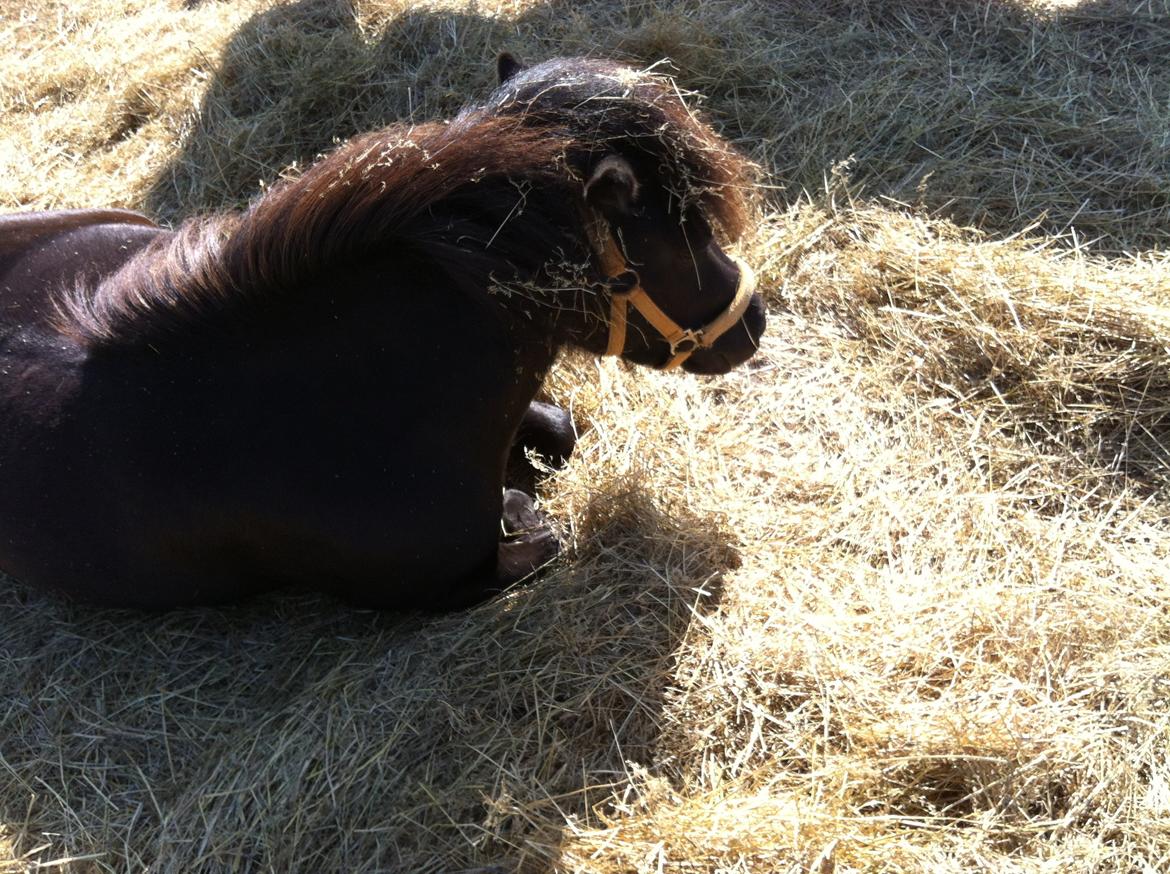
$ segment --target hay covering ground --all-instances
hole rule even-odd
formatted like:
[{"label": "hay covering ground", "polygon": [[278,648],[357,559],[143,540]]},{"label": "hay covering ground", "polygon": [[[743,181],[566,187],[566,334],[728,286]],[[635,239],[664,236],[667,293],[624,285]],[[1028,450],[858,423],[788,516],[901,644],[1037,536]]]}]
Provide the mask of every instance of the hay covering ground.
[{"label": "hay covering ground", "polygon": [[753,365],[720,380],[667,376],[569,357],[549,387],[585,430],[575,458],[541,493],[570,549],[540,583],[466,614],[430,620],[362,612],[301,592],[229,608],[152,616],[71,606],[6,581],[0,587],[0,871],[140,871],[1165,871],[1170,864],[1170,533],[1167,522],[1170,443],[1170,8],[1163,2],[1033,5],[993,2],[747,2],[736,0],[433,3],[32,1],[0,9],[0,205],[9,210],[101,204],[137,206],[165,220],[241,202],[345,135],[392,121],[444,116],[491,85],[493,53],[600,53],[647,65],[671,57],[682,87],[703,93],[713,118],[773,175],[765,213],[744,248],[770,289],[770,333]]}]

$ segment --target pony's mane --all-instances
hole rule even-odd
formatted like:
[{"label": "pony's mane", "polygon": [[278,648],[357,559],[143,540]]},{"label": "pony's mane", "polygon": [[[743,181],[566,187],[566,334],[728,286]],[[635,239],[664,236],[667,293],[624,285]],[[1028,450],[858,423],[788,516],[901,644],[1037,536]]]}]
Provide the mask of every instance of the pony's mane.
[{"label": "pony's mane", "polygon": [[372,253],[388,254],[409,249],[414,257],[437,254],[451,220],[449,209],[436,211],[437,206],[459,200],[476,200],[481,218],[514,210],[518,195],[500,182],[514,178],[563,183],[565,143],[558,137],[517,125],[514,120],[468,112],[452,122],[383,130],[355,138],[309,168],[302,176],[279,183],[245,210],[191,219],[150,243],[119,270],[94,286],[72,288],[59,300],[60,328],[91,348],[143,345],[185,327],[290,293],[337,264],[351,265]]},{"label": "pony's mane", "polygon": [[608,151],[640,152],[661,177],[656,182],[697,203],[725,236],[738,236],[745,224],[751,167],[686,108],[670,80],[610,63],[578,60],[548,62],[529,69],[498,89],[484,106],[466,110],[451,121],[388,129],[357,137],[311,166],[302,176],[279,183],[245,210],[188,220],[171,233],[163,233],[116,272],[95,285],[72,288],[58,300],[60,330],[91,348],[138,347],[196,324],[222,321],[225,314],[294,295],[310,278],[374,255],[401,255],[434,263],[454,278],[536,275],[545,259],[565,257],[565,236],[571,227],[581,249],[587,246],[582,227],[581,177],[589,163]]}]

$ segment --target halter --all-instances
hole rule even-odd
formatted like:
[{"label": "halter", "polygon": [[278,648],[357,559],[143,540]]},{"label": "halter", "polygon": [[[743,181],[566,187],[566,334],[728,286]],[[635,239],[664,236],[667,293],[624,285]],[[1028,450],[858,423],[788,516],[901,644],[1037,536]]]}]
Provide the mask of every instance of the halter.
[{"label": "halter", "polygon": [[696,329],[683,328],[656,305],[643,287],[636,271],[631,270],[620,246],[606,225],[599,230],[600,242],[597,253],[603,270],[612,279],[628,273],[633,275],[632,287],[619,291],[612,291],[609,321],[609,337],[605,355],[621,355],[624,350],[627,328],[628,305],[632,304],[669,344],[671,357],[662,369],[668,371],[677,368],[697,350],[710,348],[721,336],[738,323],[749,305],[757,284],[756,276],[746,262],[735,256],[729,256],[739,269],[739,279],[734,297],[724,310],[710,322]]}]

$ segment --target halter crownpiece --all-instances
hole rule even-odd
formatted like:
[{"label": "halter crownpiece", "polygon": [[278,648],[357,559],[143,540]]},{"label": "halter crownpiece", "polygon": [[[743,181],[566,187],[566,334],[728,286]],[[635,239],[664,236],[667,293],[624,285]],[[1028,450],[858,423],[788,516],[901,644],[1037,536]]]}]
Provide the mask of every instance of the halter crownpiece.
[{"label": "halter crownpiece", "polygon": [[739,279],[734,297],[724,310],[710,322],[698,328],[683,328],[657,306],[643,287],[636,271],[630,269],[621,248],[606,226],[602,232],[598,254],[602,268],[611,279],[616,279],[628,273],[634,277],[630,288],[611,291],[608,344],[605,355],[621,355],[624,350],[627,328],[628,305],[632,304],[669,344],[671,356],[662,369],[669,371],[677,368],[697,350],[710,348],[721,336],[738,323],[749,305],[757,284],[755,273],[745,261],[733,255],[729,256],[739,269]]}]

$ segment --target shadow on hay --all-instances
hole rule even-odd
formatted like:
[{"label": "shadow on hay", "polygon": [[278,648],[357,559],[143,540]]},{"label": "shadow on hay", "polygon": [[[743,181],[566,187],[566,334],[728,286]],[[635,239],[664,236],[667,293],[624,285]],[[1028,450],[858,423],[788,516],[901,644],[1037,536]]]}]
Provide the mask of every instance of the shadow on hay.
[{"label": "shadow on hay", "polygon": [[[184,133],[181,151],[155,178],[144,204],[147,213],[171,223],[193,214],[245,203],[286,167],[303,167],[347,137],[392,124],[452,116],[473,95],[486,95],[495,84],[493,43],[508,43],[506,27],[499,21],[469,12],[437,12],[416,9],[403,12],[376,38],[363,34],[351,0],[298,0],[255,15],[236,32],[220,58],[199,110]],[[466,51],[483,58],[480,66],[459,61]]]},{"label": "shadow on hay", "polygon": [[544,578],[467,614],[431,619],[362,612],[308,593],[265,597],[236,608],[153,614],[83,608],[0,582],[0,626],[5,627],[0,692],[0,836],[10,836],[18,854],[48,844],[32,860],[97,853],[83,870],[219,871],[446,870],[493,864],[508,870],[545,870],[556,858],[565,816],[589,824],[613,785],[622,785],[631,766],[658,770],[657,747],[676,654],[696,616],[718,604],[724,574],[739,563],[729,535],[684,512],[665,512],[648,493],[636,491],[599,498],[581,514],[582,550]]}]

